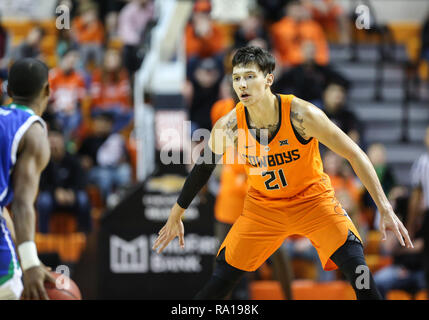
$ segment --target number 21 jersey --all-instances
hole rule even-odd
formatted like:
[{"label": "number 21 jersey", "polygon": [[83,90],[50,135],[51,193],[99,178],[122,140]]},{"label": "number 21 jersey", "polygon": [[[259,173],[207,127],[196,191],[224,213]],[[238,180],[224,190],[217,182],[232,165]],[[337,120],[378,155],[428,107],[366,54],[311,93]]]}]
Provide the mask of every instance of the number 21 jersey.
[{"label": "number 21 jersey", "polygon": [[238,152],[245,164],[249,186],[249,196],[257,200],[264,200],[292,198],[304,191],[314,184],[320,184],[322,188],[314,188],[314,192],[305,192],[305,198],[313,198],[325,194],[332,194],[333,190],[328,176],[324,172],[317,139],[304,140],[292,125],[290,115],[293,95],[277,95],[279,110],[279,123],[276,130],[269,139],[264,139],[262,134],[259,140],[254,129],[249,129],[249,116],[245,106],[241,102],[237,104],[236,108],[238,135]]}]

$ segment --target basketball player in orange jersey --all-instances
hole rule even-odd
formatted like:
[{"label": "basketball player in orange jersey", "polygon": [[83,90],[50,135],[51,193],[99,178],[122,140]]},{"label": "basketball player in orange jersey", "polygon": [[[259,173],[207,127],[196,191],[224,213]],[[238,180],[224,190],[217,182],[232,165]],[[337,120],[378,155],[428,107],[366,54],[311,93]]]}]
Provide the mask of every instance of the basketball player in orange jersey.
[{"label": "basketball player in orange jersey", "polygon": [[[220,178],[220,188],[216,200],[214,208],[215,218],[215,235],[220,242],[224,240],[231,227],[243,211],[244,203],[247,192],[247,177],[244,164],[240,164],[235,157],[239,156],[232,146],[227,149],[224,160],[228,159],[229,152],[233,152],[234,163],[230,164],[226,162],[222,167]],[[272,262],[272,268],[276,279],[279,280],[286,300],[292,300],[292,291],[291,284],[293,276],[292,266],[285,250],[276,250],[270,258]],[[213,106],[210,114],[213,126],[222,117],[229,113],[239,101],[235,93],[231,92],[231,98],[227,98],[217,101]],[[243,279],[237,286],[236,289],[241,285],[241,289],[245,284]],[[232,92],[232,82],[228,81],[228,83]]]},{"label": "basketball player in orange jersey", "polygon": [[286,237],[295,234],[309,238],[316,249],[325,270],[340,269],[354,289],[358,300],[369,299],[382,299],[365,261],[361,237],[347,214],[336,199],[328,176],[324,173],[318,147],[319,141],[333,151],[348,160],[356,173],[374,200],[381,215],[379,226],[385,240],[387,230],[393,231],[402,246],[413,247],[406,228],[395,214],[383,191],[374,169],[366,154],[319,109],[310,103],[291,95],[272,94],[270,87],[274,80],[273,73],[275,61],[271,54],[257,47],[244,47],[237,51],[233,59],[233,87],[240,100],[235,109],[219,120],[212,130],[208,146],[189,175],[178,199],[152,247],[160,253],[175,237],[179,237],[179,246],[184,247],[184,227],[181,219],[187,207],[206,181],[228,146],[233,146],[245,161],[250,185],[242,213],[233,226],[220,247],[212,277],[195,298],[200,299],[221,299],[227,295],[246,271],[254,271],[280,246]]}]

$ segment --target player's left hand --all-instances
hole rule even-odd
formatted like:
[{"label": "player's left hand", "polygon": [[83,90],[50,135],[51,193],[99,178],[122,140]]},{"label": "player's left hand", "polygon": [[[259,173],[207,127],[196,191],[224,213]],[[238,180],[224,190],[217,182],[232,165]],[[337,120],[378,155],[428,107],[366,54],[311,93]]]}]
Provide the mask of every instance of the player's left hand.
[{"label": "player's left hand", "polygon": [[181,217],[184,211],[185,210],[181,208],[176,204],[172,209],[169,217],[166,223],[163,228],[159,231],[157,239],[156,239],[152,248],[153,250],[157,250],[158,253],[161,253],[170,242],[177,237],[179,238],[179,246],[183,249],[185,244],[184,239],[184,226]]},{"label": "player's left hand", "polygon": [[24,284],[23,297],[26,300],[49,300],[44,284],[45,280],[54,284],[56,280],[55,280],[50,273],[51,269],[47,267],[43,264],[38,265],[30,268],[23,272],[23,280]]},{"label": "player's left hand", "polygon": [[413,244],[410,238],[407,230],[403,224],[395,214],[392,209],[387,211],[381,214],[380,225],[379,224],[380,231],[383,236],[382,240],[386,240],[386,230],[392,230],[395,235],[402,246],[406,246],[408,248],[414,248]]}]

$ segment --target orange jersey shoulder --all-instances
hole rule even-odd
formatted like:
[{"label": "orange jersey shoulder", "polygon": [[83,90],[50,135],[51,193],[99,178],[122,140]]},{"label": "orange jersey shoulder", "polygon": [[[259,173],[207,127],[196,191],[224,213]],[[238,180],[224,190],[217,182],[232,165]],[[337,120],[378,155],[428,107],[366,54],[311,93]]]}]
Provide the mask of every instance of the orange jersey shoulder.
[{"label": "orange jersey shoulder", "polygon": [[303,140],[295,131],[291,122],[290,113],[293,95],[277,95],[279,103],[279,126],[271,138],[264,142],[258,140],[254,131],[249,129],[247,109],[241,102],[237,105],[238,143],[238,152],[244,161],[250,189],[263,196],[270,198],[283,198],[293,197],[318,181],[329,179],[324,172],[317,140],[313,138],[307,141]]}]

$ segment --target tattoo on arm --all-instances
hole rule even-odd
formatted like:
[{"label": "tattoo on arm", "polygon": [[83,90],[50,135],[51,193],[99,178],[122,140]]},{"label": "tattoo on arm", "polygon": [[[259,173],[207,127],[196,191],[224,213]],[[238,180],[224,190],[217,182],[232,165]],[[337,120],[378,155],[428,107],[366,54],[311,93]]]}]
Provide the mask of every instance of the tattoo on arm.
[{"label": "tattoo on arm", "polygon": [[237,119],[235,118],[229,119],[225,126],[226,130],[226,133],[229,139],[233,142],[235,147],[237,147],[238,141],[237,129],[238,129],[237,123]]},{"label": "tattoo on arm", "polygon": [[301,135],[302,138],[307,139],[306,132],[305,134],[305,129],[303,125],[303,121],[304,121],[302,117],[299,113],[291,111],[291,117],[293,126],[297,132]]}]

